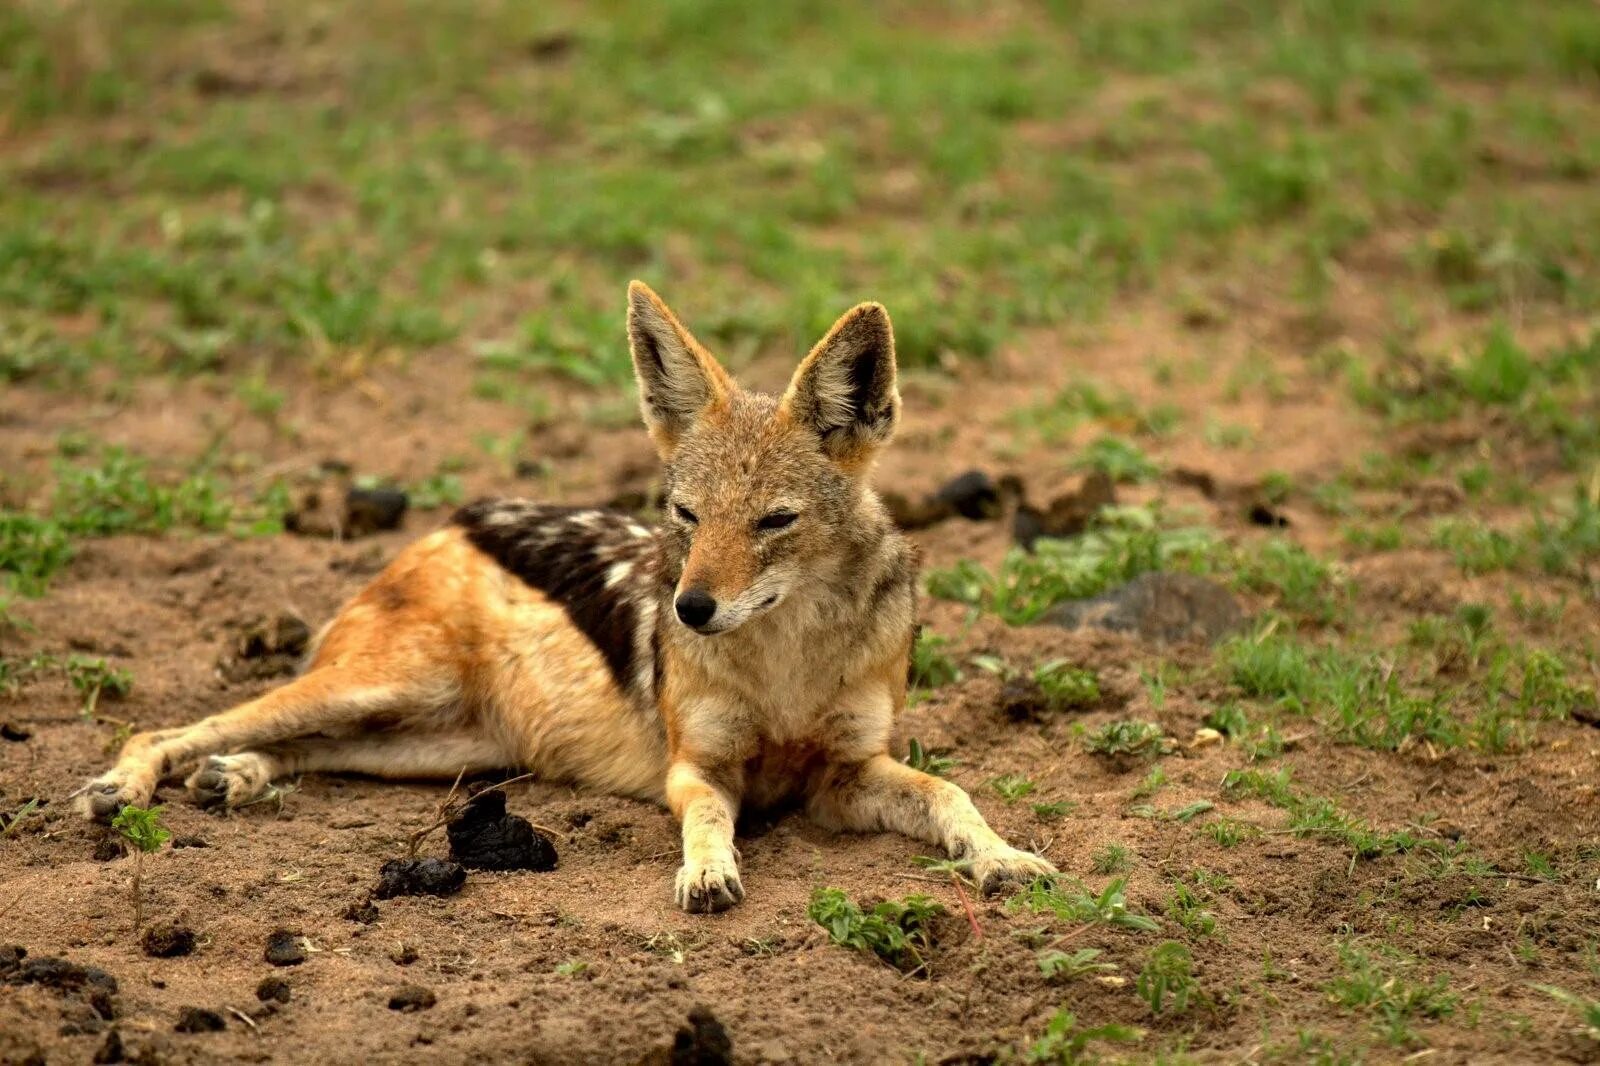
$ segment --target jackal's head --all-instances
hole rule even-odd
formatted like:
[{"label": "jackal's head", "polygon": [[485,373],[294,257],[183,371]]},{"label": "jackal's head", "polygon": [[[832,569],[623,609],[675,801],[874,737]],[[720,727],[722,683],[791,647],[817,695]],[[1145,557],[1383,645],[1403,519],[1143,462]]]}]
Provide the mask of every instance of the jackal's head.
[{"label": "jackal's head", "polygon": [[808,581],[848,581],[848,561],[863,556],[883,535],[884,519],[865,482],[875,455],[892,437],[900,412],[890,317],[881,305],[864,302],[845,314],[803,360],[781,398],[743,391],[648,287],[636,281],[629,288],[628,330],[644,421],[664,462],[667,540],[678,579],[674,595],[678,619],[704,635],[725,632],[773,608]]}]

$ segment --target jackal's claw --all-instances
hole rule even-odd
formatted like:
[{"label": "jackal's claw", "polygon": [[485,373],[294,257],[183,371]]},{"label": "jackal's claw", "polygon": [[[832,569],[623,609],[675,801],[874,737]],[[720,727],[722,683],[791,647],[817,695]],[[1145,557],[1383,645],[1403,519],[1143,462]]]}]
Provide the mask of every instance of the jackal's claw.
[{"label": "jackal's claw", "polygon": [[1045,859],[1017,848],[1007,847],[1005,849],[973,855],[968,864],[969,875],[984,896],[994,894],[1009,884],[1026,884],[1038,878],[1055,874],[1057,869]]},{"label": "jackal's claw", "polygon": [[148,806],[151,792],[142,789],[123,772],[113,770],[89,782],[74,795],[77,808],[84,817],[92,821],[109,822],[126,806]]},{"label": "jackal's claw", "polygon": [[743,899],[745,895],[735,860],[730,858],[704,862],[686,861],[677,873],[675,895],[678,906],[690,913],[713,913],[728,909]]}]

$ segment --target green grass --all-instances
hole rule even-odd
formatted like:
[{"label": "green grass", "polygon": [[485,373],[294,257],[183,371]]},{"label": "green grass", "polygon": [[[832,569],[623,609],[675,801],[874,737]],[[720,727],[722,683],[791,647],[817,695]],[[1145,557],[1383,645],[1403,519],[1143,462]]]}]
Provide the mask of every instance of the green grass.
[{"label": "green grass", "polygon": [[1459,998],[1448,990],[1448,978],[1441,976],[1422,982],[1413,977],[1414,962],[1393,951],[1368,951],[1354,944],[1346,944],[1340,948],[1340,959],[1344,972],[1329,982],[1328,993],[1333,1003],[1346,1010],[1371,1014],[1375,1027],[1390,1044],[1398,1046],[1413,1042],[1416,1038],[1414,1027],[1418,1022],[1448,1018],[1459,1004]]},{"label": "green grass", "polygon": [[1058,602],[1095,596],[1110,587],[1150,571],[1178,568],[1201,559],[1214,542],[1211,533],[1198,529],[1161,529],[1154,514],[1144,509],[1122,508],[1104,512],[1098,528],[1071,540],[1040,540],[1031,554],[1015,548],[994,574],[970,560],[926,575],[929,595],[974,605],[1015,626],[1032,622]]},{"label": "green grass", "polygon": [[1090,869],[1095,874],[1115,874],[1127,871],[1131,865],[1131,853],[1127,847],[1113,842],[1097,850],[1091,858]]},{"label": "green grass", "polygon": [[873,955],[906,974],[926,973],[933,944],[932,923],[945,909],[925,896],[913,895],[900,900],[884,900],[865,911],[841,890],[821,887],[813,893],[807,912],[809,918],[823,927],[834,944]]},{"label": "green grass", "polygon": [[1255,796],[1289,813],[1288,831],[1297,836],[1323,840],[1351,850],[1352,862],[1422,849],[1436,851],[1443,847],[1438,842],[1408,830],[1382,831],[1364,820],[1341,809],[1328,798],[1305,795],[1293,787],[1289,768],[1283,767],[1274,772],[1252,769],[1230,771],[1224,776],[1223,791],[1230,796]]}]

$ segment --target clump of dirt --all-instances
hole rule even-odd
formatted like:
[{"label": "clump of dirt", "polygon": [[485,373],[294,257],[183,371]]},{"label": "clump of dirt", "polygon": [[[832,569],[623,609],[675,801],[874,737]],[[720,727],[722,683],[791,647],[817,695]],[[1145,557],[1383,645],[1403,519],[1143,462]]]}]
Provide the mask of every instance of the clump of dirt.
[{"label": "clump of dirt", "polygon": [[275,1002],[281,1004],[287,1004],[291,998],[291,987],[286,979],[274,975],[263,978],[255,990],[256,998],[262,1002]]},{"label": "clump of dirt", "polygon": [[549,871],[557,866],[557,854],[553,842],[545,835],[536,831],[526,819],[506,812],[506,797],[502,788],[479,788],[447,826],[451,858],[463,866],[480,869]]},{"label": "clump of dirt", "polygon": [[20,743],[29,740],[32,736],[32,731],[8,720],[0,723],[0,739],[10,742]]},{"label": "clump of dirt", "polygon": [[679,1029],[675,1035],[669,1058],[670,1066],[730,1066],[733,1061],[732,1042],[723,1024],[705,1006],[696,1006],[690,1011],[687,1024]]},{"label": "clump of dirt", "polygon": [[307,956],[303,935],[280,927],[269,935],[264,953],[265,961],[275,966],[283,967],[299,965],[306,960]]},{"label": "clump of dirt", "polygon": [[126,853],[126,844],[116,835],[107,835],[98,840],[91,854],[92,859],[97,862],[109,862],[123,857]]},{"label": "clump of dirt", "polygon": [[188,1006],[180,1009],[179,1018],[174,1027],[176,1032],[188,1034],[223,1031],[226,1027],[226,1021],[219,1012],[206,1008]]},{"label": "clump of dirt", "polygon": [[1181,573],[1150,572],[1094,598],[1062,603],[1048,610],[1038,623],[1069,628],[1092,627],[1117,632],[1135,633],[1153,642],[1174,643],[1190,640],[1212,643],[1242,627],[1246,617],[1232,593],[1220,584],[1200,576]]},{"label": "clump of dirt", "polygon": [[344,919],[362,924],[372,924],[378,920],[380,912],[372,900],[367,899],[359,902],[352,902],[341,914]]},{"label": "clump of dirt", "polygon": [[168,958],[188,955],[193,952],[196,944],[196,934],[186,926],[174,923],[163,923],[146,928],[141,938],[141,947],[147,956],[162,958]]},{"label": "clump of dirt", "polygon": [[899,493],[883,492],[882,498],[896,524],[906,530],[920,530],[958,516],[974,521],[989,521],[1000,517],[1003,507],[1002,488],[983,470],[969,470],[952,479],[921,500],[911,500]]},{"label": "clump of dirt", "polygon": [[305,655],[311,636],[311,630],[305,621],[294,615],[283,614],[270,618],[255,618],[246,623],[233,645],[218,658],[218,669],[224,679],[233,684],[254,680],[269,679],[293,673]]},{"label": "clump of dirt", "polygon": [[466,871],[460,863],[434,858],[417,859],[394,859],[385,862],[380,869],[378,884],[372,892],[375,897],[381,899],[412,895],[448,896],[458,892],[465,883]]},{"label": "clump of dirt", "polygon": [[1057,496],[1041,510],[1028,502],[1019,482],[1014,479],[1017,504],[1012,520],[1012,539],[1028,551],[1040,537],[1072,537],[1084,532],[1102,508],[1115,505],[1117,501],[1113,478],[1099,470],[1088,473],[1077,488]]},{"label": "clump of dirt", "polygon": [[115,1018],[116,1010],[112,998],[118,990],[118,983],[112,975],[95,967],[81,965],[61,957],[27,958],[27,950],[19,945],[0,949],[0,975],[12,985],[36,985],[68,995],[82,994],[90,1007],[103,1019]]},{"label": "clump of dirt", "polygon": [[336,539],[348,539],[400,528],[409,507],[409,496],[402,490],[384,487],[366,488],[352,485],[345,489],[342,499],[331,497],[321,488],[313,488],[302,494],[292,511],[284,517],[284,530],[303,536]]},{"label": "clump of dirt", "polygon": [[389,1009],[404,1013],[413,1013],[429,1009],[437,1004],[437,996],[432,990],[418,985],[409,984],[400,987],[390,997],[388,1003]]},{"label": "clump of dirt", "polygon": [[188,848],[210,848],[209,842],[199,835],[189,834],[185,835],[174,836],[170,845],[172,849],[177,850]]}]

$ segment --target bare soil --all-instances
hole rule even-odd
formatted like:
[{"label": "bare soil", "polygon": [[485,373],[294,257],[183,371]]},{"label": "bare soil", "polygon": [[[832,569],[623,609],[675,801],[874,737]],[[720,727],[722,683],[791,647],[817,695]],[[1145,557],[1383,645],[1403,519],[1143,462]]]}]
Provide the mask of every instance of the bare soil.
[{"label": "bare soil", "polygon": [[[1370,1043],[1370,1017],[1336,1011],[1326,996],[1345,937],[1372,935],[1413,952],[1469,1004],[1450,1024],[1418,1021],[1433,1063],[1593,1061],[1597,1049],[1530,980],[1579,987],[1600,926],[1593,883],[1493,876],[1459,899],[1461,881],[1420,877],[1405,856],[1353,863],[1346,848],[1282,833],[1283,812],[1220,795],[1219,780],[1242,760],[1228,745],[1182,748],[1166,759],[1162,808],[1205,799],[1266,833],[1227,850],[1189,824],[1129,816],[1130,795],[1149,764],[1113,765],[1085,753],[1073,729],[1119,717],[1148,717],[1187,742],[1223,693],[1190,685],[1152,707],[1138,671],[1161,656],[1194,667],[1210,660],[1207,648],[1161,649],[1128,636],[968,622],[963,607],[929,601],[924,617],[962,653],[997,652],[1018,663],[1059,656],[1097,669],[1106,698],[1093,712],[1040,724],[1009,721],[995,679],[977,671],[906,711],[907,732],[959,759],[953,773],[1004,836],[1091,880],[1090,855],[1111,841],[1131,849],[1130,908],[1160,917],[1173,878],[1201,867],[1232,881],[1211,903],[1219,928],[1194,951],[1206,1005],[1177,1019],[1151,1018],[1130,984],[1158,935],[1094,927],[1072,941],[1119,965],[1114,979],[1046,984],[1020,932],[1046,923],[994,900],[977,903],[977,931],[956,916],[941,923],[930,975],[918,979],[834,946],[804,912],[813,889],[828,884],[865,899],[926,892],[960,915],[953,886],[912,863],[927,848],[895,836],[837,836],[787,815],[741,828],[746,902],[720,916],[686,916],[671,903],[679,843],[671,815],[649,805],[533,782],[509,785],[509,809],[554,832],[560,865],[546,873],[472,871],[459,894],[368,900],[383,861],[403,855],[407,836],[432,819],[449,785],[307,775],[275,801],[219,817],[194,808],[170,785],[161,795],[173,833],[205,842],[146,857],[146,915],[197,933],[191,954],[151,958],[132,928],[130,857],[94,858],[107,832],[71,814],[67,794],[108,764],[112,725],[84,720],[66,686],[32,681],[0,713],[32,737],[0,744],[0,809],[37,797],[48,805],[0,844],[0,943],[102,969],[118,981],[111,1021],[78,991],[0,983],[0,1062],[88,1062],[115,1028],[128,1056],[149,1062],[661,1062],[692,1009],[705,1006],[726,1028],[738,1063],[967,1061],[1036,1039],[1053,1011],[1067,1004],[1085,1024],[1117,1020],[1152,1030],[1139,1053],[1179,1046],[1200,1062],[1257,1061],[1264,1047],[1292,1048],[1297,1026],[1355,1045]],[[145,729],[180,724],[257,695],[272,679],[226,680],[218,665],[252,621],[291,613],[317,626],[401,547],[446,519],[440,511],[410,514],[403,530],[349,542],[299,538],[123,537],[89,543],[28,616],[37,629],[1,637],[6,653],[87,651],[134,672],[132,695],[101,710]],[[1164,462],[1245,484],[1271,468],[1299,475],[1336,465],[1380,437],[1340,395],[1288,358],[1282,399],[1222,399],[1216,382],[1274,322],[1241,308],[1222,331],[1190,332],[1168,312],[1128,310],[1062,349],[1058,337],[950,382],[915,377],[906,384],[908,423],[877,481],[915,495],[972,465],[1019,474],[1041,500],[1072,482],[1066,446],[1014,445],[1005,412],[1079,375],[1256,428],[1263,450],[1158,452]],[[152,455],[192,456],[218,424],[234,423],[229,445],[289,471],[336,457],[367,473],[420,478],[476,431],[506,432],[518,423],[506,408],[472,399],[463,355],[376,370],[358,390],[280,374],[292,436],[275,433],[203,383],[147,382],[118,408],[20,386],[0,395],[0,464],[43,477],[57,433],[81,428]],[[1514,870],[1528,848],[1565,856],[1600,840],[1595,784],[1600,735],[1583,724],[1550,724],[1533,750],[1509,756],[1413,747],[1391,757],[1333,743],[1308,729],[1284,755],[1299,785],[1385,827],[1462,836],[1482,858]],[[466,474],[470,489],[591,502],[648,484],[653,460],[641,430],[584,430],[562,423],[531,440],[555,474],[530,482],[485,465]],[[1396,631],[1420,609],[1505,600],[1524,578],[1463,578],[1440,552],[1370,557],[1352,570],[1362,612]],[[1001,524],[955,520],[918,534],[932,565],[1000,558],[1008,543]],[[1026,802],[1006,805],[983,783],[1007,772],[1032,777],[1039,799],[1076,801],[1064,820],[1040,822]],[[1233,507],[1171,487],[1167,495],[1233,534],[1253,535]],[[1156,349],[1213,369],[1156,389],[1143,368]],[[1292,535],[1317,551],[1336,543],[1326,519],[1291,507]],[[304,938],[304,962],[275,968],[264,956],[276,930]],[[1596,626],[1595,604],[1576,602],[1563,624]],[[776,386],[787,368],[761,364],[746,376]],[[1398,1061],[1411,1051],[1378,1043],[1368,1061]],[[190,1007],[217,1013],[224,1028],[195,1023]],[[1516,951],[1527,943],[1539,953],[1532,972]],[[441,831],[421,851],[444,856]]]}]

